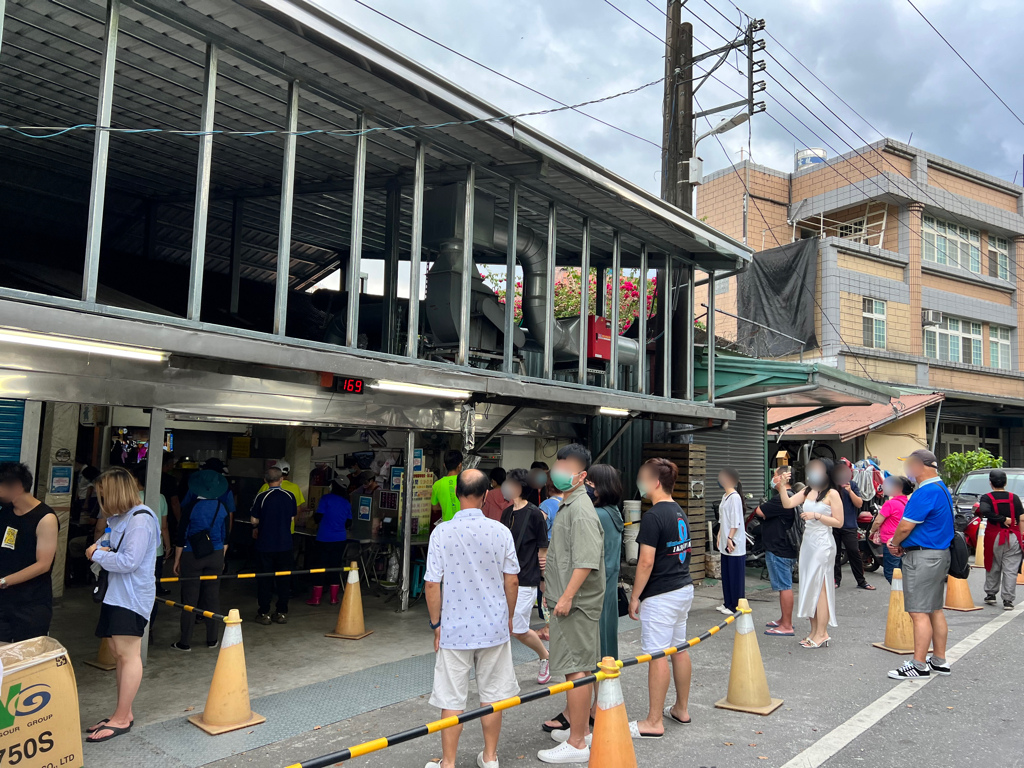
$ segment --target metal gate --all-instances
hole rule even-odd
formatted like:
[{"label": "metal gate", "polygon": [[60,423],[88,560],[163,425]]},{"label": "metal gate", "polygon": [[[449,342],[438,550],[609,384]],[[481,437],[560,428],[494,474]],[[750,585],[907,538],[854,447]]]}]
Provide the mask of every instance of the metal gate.
[{"label": "metal gate", "polygon": [[21,456],[21,449],[25,404],[24,400],[0,399],[0,461],[19,461]]},{"label": "metal gate", "polygon": [[743,485],[744,496],[750,495],[755,503],[759,501],[765,487],[766,458],[765,453],[766,425],[766,409],[762,402],[730,404],[728,407],[736,411],[736,419],[730,423],[728,430],[718,430],[694,435],[693,443],[707,446],[707,511],[711,515],[711,505],[718,502],[721,496],[717,484],[717,472],[725,467],[733,467],[738,471]]}]

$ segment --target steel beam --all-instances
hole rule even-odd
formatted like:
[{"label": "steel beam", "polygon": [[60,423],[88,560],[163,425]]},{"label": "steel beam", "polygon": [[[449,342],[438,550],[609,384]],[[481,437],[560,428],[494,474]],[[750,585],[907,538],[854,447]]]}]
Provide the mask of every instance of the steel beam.
[{"label": "steel beam", "polygon": [[96,302],[100,261],[110,133],[102,128],[110,126],[120,13],[120,0],[107,0],[104,49],[99,79],[99,89],[91,175],[82,297],[86,303]]},{"label": "steel beam", "polygon": [[519,192],[518,183],[513,182],[508,185],[508,196],[509,212],[507,226],[506,275],[505,298],[505,318],[503,334],[504,341],[503,352],[503,372],[508,373],[513,373],[514,359],[515,301],[516,272],[518,241]]},{"label": "steel beam", "polygon": [[214,44],[208,42],[206,50],[200,131],[207,134],[199,137],[198,166],[196,184],[190,274],[187,308],[187,319],[200,320],[201,313],[210,191],[214,124],[215,120],[218,49]]},{"label": "steel beam", "polygon": [[589,217],[584,217],[582,221],[580,305],[578,336],[579,351],[578,370],[578,383],[587,384],[588,340],[589,300],[589,278],[592,242],[591,237],[591,227]]},{"label": "steel beam", "polygon": [[456,364],[467,367],[469,361],[469,341],[471,322],[472,279],[474,274],[473,249],[475,205],[475,194],[476,164],[470,164],[466,171],[465,184],[464,216],[462,238],[462,262],[460,302],[459,341]]},{"label": "steel beam", "polygon": [[294,201],[294,184],[297,138],[296,134],[298,119],[300,86],[297,80],[289,82],[286,131],[282,168],[276,286],[273,333],[280,336],[286,335],[287,310],[291,253],[291,238]]},{"label": "steel beam", "polygon": [[236,315],[239,311],[240,287],[242,260],[244,209],[245,203],[244,198],[235,198],[232,205],[232,224],[230,246],[230,295],[229,310],[232,315]]},{"label": "steel beam", "polygon": [[421,142],[417,142],[416,147],[413,186],[410,261],[410,289],[408,313],[407,344],[407,357],[418,358],[420,280],[423,228],[423,218],[425,171],[425,145]]},{"label": "steel beam", "polygon": [[367,153],[367,140],[368,120],[365,113],[360,113],[358,120],[358,128],[360,132],[356,140],[356,150],[353,175],[349,261],[346,282],[347,290],[346,345],[353,348],[358,347],[359,328],[361,255],[363,243],[363,234]]},{"label": "steel beam", "polygon": [[671,399],[671,385],[672,377],[671,373],[672,347],[672,324],[671,320],[673,299],[673,271],[675,266],[671,254],[666,254],[664,273],[665,291],[661,294],[665,299],[666,306],[658,308],[659,315],[663,317],[664,356],[661,365],[663,376],[662,394],[667,399]]},{"label": "steel beam", "polygon": [[647,330],[648,310],[647,306],[648,292],[647,274],[648,270],[648,252],[646,243],[641,243],[640,256],[640,300],[638,318],[638,333],[639,355],[637,367],[637,393],[646,393],[647,357]]},{"label": "steel beam", "polygon": [[385,229],[383,291],[382,341],[381,350],[389,355],[395,353],[397,342],[398,275],[401,228],[401,185],[395,180],[386,188],[385,217]]},{"label": "steel beam", "polygon": [[546,318],[543,337],[543,377],[547,379],[553,378],[554,368],[554,323],[556,322],[554,314],[554,287],[556,272],[557,240],[557,208],[555,202],[550,202],[548,214],[546,269],[545,308]]},{"label": "steel beam", "polygon": [[716,317],[715,298],[715,274],[712,270],[708,275],[708,307],[706,323],[707,333],[707,402],[713,405],[715,401],[715,353],[716,343],[715,321]]},{"label": "steel beam", "polygon": [[685,399],[692,402],[695,398],[695,329],[694,325],[695,315],[695,268],[689,264],[686,268],[686,277],[687,281],[686,296],[690,321],[686,326],[687,330],[683,342],[684,346],[685,364],[687,379],[685,387]]},{"label": "steel beam", "polygon": [[612,389],[618,389],[618,345],[621,303],[620,299],[621,289],[621,237],[619,231],[615,229],[613,236],[611,297],[612,304],[610,324],[611,348],[610,353],[608,386]]},{"label": "steel beam", "polygon": [[0,53],[2,53],[2,46],[3,32],[4,22],[6,10],[6,0],[0,0]]},{"label": "steel beam", "polygon": [[516,405],[505,416],[501,418],[498,424],[494,427],[481,440],[476,441],[478,446],[468,453],[476,455],[503,429],[521,412],[524,406]]},{"label": "steel beam", "polygon": [[403,612],[408,610],[411,584],[411,555],[412,517],[414,509],[414,496],[413,491],[415,481],[413,467],[413,456],[415,449],[415,434],[412,430],[406,434],[405,459],[405,468],[403,480],[402,511],[402,536],[401,591],[401,608]]}]

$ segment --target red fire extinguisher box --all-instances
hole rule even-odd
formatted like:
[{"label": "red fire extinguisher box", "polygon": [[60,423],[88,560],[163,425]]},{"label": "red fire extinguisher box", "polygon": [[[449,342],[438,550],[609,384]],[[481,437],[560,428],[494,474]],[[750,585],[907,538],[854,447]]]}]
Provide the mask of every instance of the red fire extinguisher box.
[{"label": "red fire extinguisher box", "polygon": [[587,322],[587,358],[607,360],[611,358],[611,351],[612,335],[609,320],[603,317],[590,315]]}]

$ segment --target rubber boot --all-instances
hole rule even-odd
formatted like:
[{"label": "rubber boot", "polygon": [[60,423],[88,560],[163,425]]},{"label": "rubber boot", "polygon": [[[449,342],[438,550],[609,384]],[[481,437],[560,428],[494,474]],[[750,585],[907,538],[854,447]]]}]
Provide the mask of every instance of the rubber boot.
[{"label": "rubber boot", "polygon": [[339,598],[340,584],[330,585],[330,604],[335,605],[339,603]]},{"label": "rubber boot", "polygon": [[312,592],[311,598],[307,601],[307,605],[317,606],[321,604],[323,593],[323,586],[314,586]]}]

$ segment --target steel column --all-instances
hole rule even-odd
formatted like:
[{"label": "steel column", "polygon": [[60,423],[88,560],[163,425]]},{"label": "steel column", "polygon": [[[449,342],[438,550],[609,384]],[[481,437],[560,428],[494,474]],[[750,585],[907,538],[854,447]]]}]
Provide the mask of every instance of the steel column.
[{"label": "steel column", "polygon": [[200,130],[204,135],[199,137],[198,165],[195,197],[190,274],[187,308],[187,319],[200,321],[202,300],[209,204],[214,125],[215,121],[218,48],[212,43],[207,43],[204,76]]},{"label": "steel column", "polygon": [[637,391],[644,394],[647,390],[646,386],[647,364],[647,330],[648,310],[647,306],[648,292],[647,274],[648,270],[648,251],[646,243],[642,243],[640,250],[640,299],[638,321],[639,325],[638,329],[639,357],[637,367],[638,380],[637,385]]},{"label": "steel column", "polygon": [[245,198],[234,198],[232,205],[232,225],[230,247],[230,299],[229,310],[232,315],[236,315],[239,310],[241,269],[242,265],[243,223]]},{"label": "steel column", "polygon": [[460,299],[459,343],[456,363],[464,367],[469,364],[469,341],[471,322],[472,281],[474,272],[473,251],[475,205],[475,188],[476,166],[472,163],[467,167],[465,186],[464,214],[462,238],[462,265]]},{"label": "steel column", "polygon": [[505,311],[503,361],[503,371],[512,374],[514,363],[515,295],[518,238],[518,213],[519,195],[517,183],[511,182],[508,187],[508,195],[509,213],[507,225],[506,274],[505,299]]},{"label": "steel column", "polygon": [[608,385],[611,389],[619,389],[618,364],[618,345],[621,305],[621,235],[617,229],[613,233],[612,251],[611,312],[610,326],[611,346],[610,355]]},{"label": "steel column", "polygon": [[360,113],[358,120],[358,128],[360,132],[357,138],[354,166],[350,237],[350,248],[347,281],[346,347],[358,348],[361,275],[361,256],[363,241],[366,177],[368,120],[365,113]]},{"label": "steel column", "polygon": [[695,329],[694,325],[695,311],[695,268],[691,265],[686,268],[687,285],[686,290],[686,298],[690,320],[686,327],[686,331],[683,342],[685,347],[684,352],[686,372],[685,399],[692,402],[695,398],[694,382],[695,374]]},{"label": "steel column", "polygon": [[581,262],[580,310],[579,321],[579,344],[578,383],[587,384],[588,342],[589,298],[589,278],[592,243],[590,221],[589,217],[584,217],[582,223]]},{"label": "steel column", "polygon": [[405,469],[403,482],[402,517],[403,539],[401,573],[401,608],[403,612],[408,610],[409,602],[411,575],[411,557],[412,517],[414,505],[414,485],[413,456],[415,448],[415,432],[409,431],[406,438],[405,457]]},{"label": "steel column", "polygon": [[401,217],[401,185],[396,178],[386,186],[385,219],[384,269],[383,286],[382,351],[387,354],[392,354],[397,346],[397,302]]},{"label": "steel column", "polygon": [[674,291],[673,290],[673,260],[670,254],[665,254],[665,260],[664,277],[665,289],[662,295],[665,297],[666,306],[658,308],[659,314],[666,318],[662,324],[664,356],[661,362],[663,377],[663,388],[662,393],[665,398],[671,398],[671,385],[672,375],[671,371],[672,349],[672,324],[671,320]]},{"label": "steel column", "polygon": [[707,330],[707,402],[712,405],[715,401],[715,343],[716,339],[715,328],[716,311],[715,306],[715,274],[713,270],[708,273],[708,306],[706,326]]},{"label": "steel column", "polygon": [[413,188],[410,263],[410,289],[408,313],[407,344],[407,357],[418,358],[420,282],[422,242],[425,171],[425,145],[421,142],[417,142],[416,147]]},{"label": "steel column", "polygon": [[[26,400],[24,406],[23,422],[19,462],[28,466],[34,477],[38,477],[38,462],[39,442],[43,412],[43,402],[36,400]],[[0,0],[0,5],[4,1]]]},{"label": "steel column", "polygon": [[109,127],[112,109],[112,95],[114,83],[120,10],[120,0],[108,0],[105,24],[105,42],[99,80],[99,88],[90,189],[83,282],[82,300],[90,303],[96,302],[103,222],[110,132],[102,129]]},{"label": "steel column", "polygon": [[0,53],[2,53],[2,43],[4,22],[5,12],[6,0],[0,0]]},{"label": "steel column", "polygon": [[298,81],[294,80],[289,83],[287,121],[282,169],[276,287],[273,333],[284,337],[286,331],[291,245],[292,218],[294,202],[294,179],[296,159],[298,111],[300,86]]},{"label": "steel column", "polygon": [[163,455],[163,448],[167,416],[167,412],[160,408],[152,408],[150,414],[150,422],[144,502],[153,510],[159,510]]},{"label": "steel column", "polygon": [[554,288],[556,269],[557,239],[557,210],[555,202],[550,202],[548,216],[545,300],[546,323],[544,327],[543,350],[543,376],[547,379],[553,378],[554,366],[554,324],[556,320],[554,314]]}]

